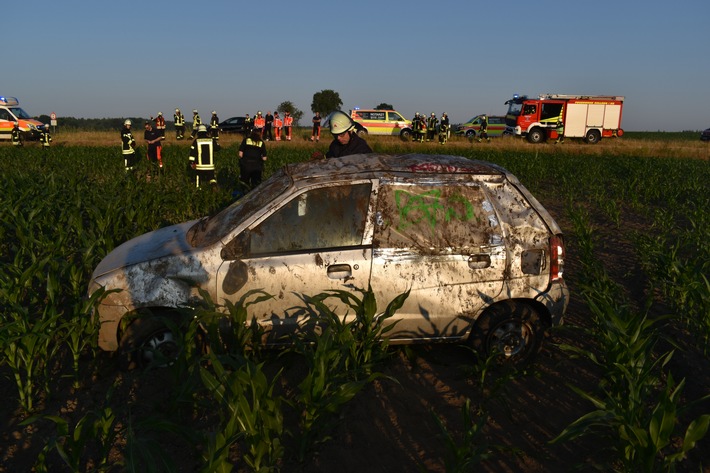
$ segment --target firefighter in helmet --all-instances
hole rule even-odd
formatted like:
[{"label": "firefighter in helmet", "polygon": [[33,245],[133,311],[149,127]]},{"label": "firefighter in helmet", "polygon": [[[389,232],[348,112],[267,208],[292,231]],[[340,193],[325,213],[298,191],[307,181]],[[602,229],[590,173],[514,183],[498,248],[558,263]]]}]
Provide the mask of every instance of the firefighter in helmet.
[{"label": "firefighter in helmet", "polygon": [[446,112],[444,112],[440,120],[439,133],[439,141],[442,145],[446,143],[448,139],[449,135],[450,124],[449,119]]},{"label": "firefighter in helmet", "polygon": [[215,151],[220,151],[219,138],[219,119],[216,111],[212,111],[212,114],[210,122],[210,135],[214,142],[214,147]]},{"label": "firefighter in helmet", "polygon": [[162,112],[159,112],[154,120],[155,124],[155,127],[158,133],[164,138],[165,136],[166,123]]},{"label": "firefighter in helmet", "polygon": [[193,111],[193,119],[191,137],[192,138],[194,139],[198,131],[200,125],[202,125],[202,122],[197,110],[195,108]]},{"label": "firefighter in helmet", "polygon": [[487,114],[486,116],[485,114],[481,116],[481,121],[480,125],[478,138],[477,141],[481,143],[484,138],[487,142],[490,142],[490,139],[487,133],[488,121]]},{"label": "firefighter in helmet", "polygon": [[184,139],[185,131],[185,119],[184,114],[176,107],[174,115],[174,122],[176,133],[176,140],[180,140]]},{"label": "firefighter in helmet", "polygon": [[138,157],[136,153],[136,142],[131,130],[132,123],[130,119],[126,119],[121,132],[122,148],[122,152],[124,160],[124,167],[126,172],[135,171],[138,164]]},{"label": "firefighter in helmet", "polygon": [[328,152],[326,154],[326,158],[336,158],[350,155],[372,153],[372,150],[365,140],[358,135],[355,130],[355,124],[348,115],[339,110],[332,113],[329,118],[329,128],[334,138],[330,145]]},{"label": "firefighter in helmet", "polygon": [[208,134],[206,125],[198,125],[195,138],[190,149],[189,158],[189,163],[192,170],[195,185],[198,189],[204,184],[216,184],[214,156],[214,144],[213,140]]},{"label": "firefighter in helmet", "polygon": [[427,141],[433,141],[436,134],[436,130],[438,122],[438,120],[434,112],[432,112],[427,120]]},{"label": "firefighter in helmet", "polygon": [[19,123],[15,121],[12,129],[11,132],[11,140],[14,147],[19,147],[23,146],[22,133],[19,127]]}]

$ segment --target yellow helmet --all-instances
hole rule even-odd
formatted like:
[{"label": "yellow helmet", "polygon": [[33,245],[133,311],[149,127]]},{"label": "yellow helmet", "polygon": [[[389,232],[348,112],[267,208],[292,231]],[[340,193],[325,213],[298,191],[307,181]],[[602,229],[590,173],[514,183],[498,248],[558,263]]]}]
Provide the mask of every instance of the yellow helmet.
[{"label": "yellow helmet", "polygon": [[330,131],[333,135],[337,135],[341,134],[350,130],[354,127],[354,123],[347,114],[339,110],[334,112],[330,115],[329,124]]}]

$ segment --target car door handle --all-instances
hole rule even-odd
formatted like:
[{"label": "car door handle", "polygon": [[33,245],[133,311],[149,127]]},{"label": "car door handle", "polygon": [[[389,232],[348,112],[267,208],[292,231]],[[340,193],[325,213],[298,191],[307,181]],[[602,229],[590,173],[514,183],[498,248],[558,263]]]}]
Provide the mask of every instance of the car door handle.
[{"label": "car door handle", "polygon": [[337,264],[328,266],[327,271],[328,277],[332,279],[348,279],[352,278],[352,270],[350,264]]},{"label": "car door handle", "polygon": [[480,254],[470,255],[468,261],[468,266],[472,269],[481,269],[489,267],[491,264],[491,258],[489,254],[481,253]]}]

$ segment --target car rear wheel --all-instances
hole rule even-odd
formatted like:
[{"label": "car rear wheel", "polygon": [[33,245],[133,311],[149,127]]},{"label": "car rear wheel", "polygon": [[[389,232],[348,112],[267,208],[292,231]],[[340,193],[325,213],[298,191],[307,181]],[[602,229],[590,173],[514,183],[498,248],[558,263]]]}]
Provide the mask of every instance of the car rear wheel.
[{"label": "car rear wheel", "polygon": [[512,364],[516,366],[525,366],[531,362],[539,351],[544,334],[544,327],[537,312],[528,305],[515,303],[511,301],[494,305],[483,313],[476,322],[469,339],[469,344],[484,356],[496,356],[501,363]]}]

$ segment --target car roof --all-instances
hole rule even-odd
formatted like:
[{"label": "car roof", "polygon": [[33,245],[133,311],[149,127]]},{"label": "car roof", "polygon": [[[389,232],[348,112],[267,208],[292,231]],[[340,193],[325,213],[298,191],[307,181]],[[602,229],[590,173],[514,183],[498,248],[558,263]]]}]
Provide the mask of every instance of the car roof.
[{"label": "car roof", "polygon": [[346,175],[365,178],[370,177],[377,177],[383,174],[436,174],[459,175],[463,174],[508,177],[508,172],[501,167],[484,161],[474,160],[459,156],[422,154],[390,155],[373,153],[347,156],[343,157],[297,163],[290,163],[285,166],[285,172],[295,181],[316,177],[336,180]]}]

